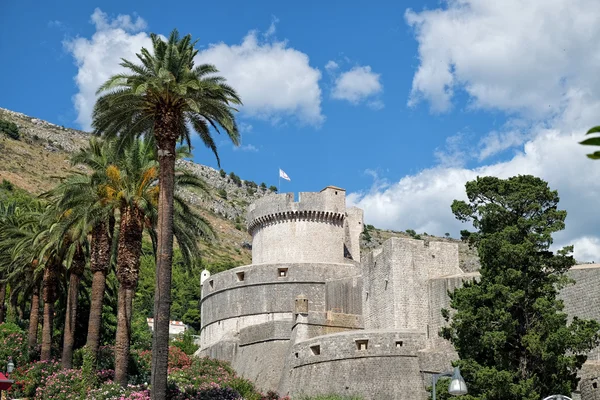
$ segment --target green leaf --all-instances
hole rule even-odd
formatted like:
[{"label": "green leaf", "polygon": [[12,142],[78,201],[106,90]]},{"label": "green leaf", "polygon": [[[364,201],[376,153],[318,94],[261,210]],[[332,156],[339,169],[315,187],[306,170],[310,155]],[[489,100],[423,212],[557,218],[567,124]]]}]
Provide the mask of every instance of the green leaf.
[{"label": "green leaf", "polygon": [[595,138],[590,138],[580,142],[580,144],[585,145],[591,145],[600,146],[600,137],[593,137]]},{"label": "green leaf", "polygon": [[596,160],[600,159],[600,151],[598,151],[587,155],[588,158]]},{"label": "green leaf", "polygon": [[600,133],[600,126],[597,126],[592,128],[585,134]]}]

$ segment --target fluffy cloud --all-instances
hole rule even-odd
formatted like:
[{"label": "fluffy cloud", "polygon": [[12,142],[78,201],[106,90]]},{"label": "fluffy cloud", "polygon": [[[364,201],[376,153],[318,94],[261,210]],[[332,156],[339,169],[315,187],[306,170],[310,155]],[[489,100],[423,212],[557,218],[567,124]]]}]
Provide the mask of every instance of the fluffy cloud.
[{"label": "fluffy cloud", "polygon": [[[325,120],[321,112],[321,91],[319,85],[321,74],[319,70],[310,66],[308,55],[290,47],[283,41],[278,41],[274,38],[276,18],[274,20],[261,41],[257,32],[250,32],[239,44],[230,46],[224,43],[214,44],[199,54],[196,61],[215,64],[227,81],[237,89],[244,103],[241,111],[248,116],[278,122],[285,118],[292,117],[302,123],[318,126]],[[96,30],[91,38],[77,37],[65,42],[65,47],[72,55],[78,68],[75,79],[78,89],[73,101],[78,114],[77,121],[83,129],[90,129],[92,112],[96,97],[95,93],[98,87],[112,75],[123,70],[119,65],[121,58],[136,60],[135,55],[142,47],[151,48],[151,41],[148,34],[143,31],[147,25],[143,18],[120,15],[112,19],[99,9],[95,9],[90,21],[95,25]]]},{"label": "fluffy cloud", "polygon": [[547,116],[561,110],[568,88],[599,92],[600,80],[597,73],[600,60],[600,49],[597,45],[600,34],[600,8],[595,0],[537,0],[533,1],[509,0],[498,2],[483,0],[448,0],[447,7],[418,13],[408,9],[405,15],[406,21],[414,28],[419,45],[420,64],[414,78],[409,104],[413,105],[422,99],[427,100],[435,112],[449,110],[456,89],[465,90],[470,96],[474,107],[489,108],[522,112],[538,116]]},{"label": "fluffy cloud", "polygon": [[[555,236],[555,247],[574,244],[576,259],[600,261],[600,240],[597,228],[600,223],[597,201],[600,195],[600,163],[585,158],[586,149],[578,144],[586,130],[597,124],[600,112],[600,50],[596,44],[600,39],[600,25],[592,23],[600,18],[600,10],[594,0],[577,0],[570,2],[551,0],[490,2],[482,0],[449,0],[443,8],[418,13],[408,10],[405,19],[414,29],[419,48],[420,63],[415,73],[408,105],[415,105],[420,101],[426,101],[434,112],[451,110],[454,92],[466,91],[469,107],[502,111],[511,119],[502,130],[491,132],[480,139],[477,147],[468,149],[469,143],[460,133],[449,137],[445,150],[436,152],[440,164],[394,182],[377,182],[369,192],[349,194],[349,202],[363,208],[368,222],[385,228],[414,230],[440,235],[450,231],[455,237],[466,226],[455,220],[449,209],[453,199],[465,199],[464,183],[479,176],[490,175],[505,178],[519,174],[532,174],[545,179],[561,196],[560,207],[568,211],[566,229]],[[484,164],[474,168],[463,168],[465,158],[480,161],[514,147],[513,155],[501,162]]]},{"label": "fluffy cloud", "polygon": [[91,20],[97,30],[90,39],[79,37],[66,41],[64,45],[74,58],[78,69],[75,81],[79,91],[72,99],[78,115],[76,122],[84,129],[88,131],[91,127],[91,117],[96,97],[95,93],[99,86],[111,76],[123,70],[119,65],[121,58],[133,59],[142,47],[151,47],[151,40],[145,32],[137,32],[146,27],[146,22],[138,16],[134,21],[130,16],[119,15],[111,21],[106,14],[97,8],[91,16]]},{"label": "fluffy cloud", "polygon": [[[336,78],[332,92],[332,97],[335,99],[346,100],[355,105],[367,99],[372,99],[368,104],[376,109],[383,108],[383,103],[377,99],[372,98],[383,91],[383,86],[380,80],[380,74],[374,73],[369,66],[357,66],[347,71],[342,73]],[[331,61],[326,65],[326,69],[331,72],[339,68],[337,63]]]},{"label": "fluffy cloud", "polygon": [[[272,40],[272,31],[264,41],[260,41],[257,32],[252,31],[238,45],[228,45],[224,43],[214,44],[199,54],[196,61],[200,63],[209,63],[214,64],[231,85],[236,88],[244,103],[243,111],[251,116],[278,122],[285,116],[295,116],[300,122],[318,126],[325,120],[321,112],[321,91],[319,85],[321,74],[319,70],[310,66],[309,58],[306,54],[287,46],[287,42]],[[269,32],[274,29],[272,24]]]}]

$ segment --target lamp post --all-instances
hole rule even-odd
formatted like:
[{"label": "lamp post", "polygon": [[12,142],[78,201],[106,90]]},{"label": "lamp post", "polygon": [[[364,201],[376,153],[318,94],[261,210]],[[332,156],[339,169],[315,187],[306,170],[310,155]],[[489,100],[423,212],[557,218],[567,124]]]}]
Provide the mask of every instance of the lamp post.
[{"label": "lamp post", "polygon": [[12,357],[9,357],[9,360],[7,366],[7,378],[14,370],[14,364],[12,360]]},{"label": "lamp post", "polygon": [[465,382],[460,373],[459,367],[455,367],[453,372],[449,372],[438,374],[434,374],[432,378],[432,400],[436,400],[436,385],[438,380],[442,377],[451,377],[450,385],[448,390],[449,394],[456,396],[467,394],[467,387]]}]

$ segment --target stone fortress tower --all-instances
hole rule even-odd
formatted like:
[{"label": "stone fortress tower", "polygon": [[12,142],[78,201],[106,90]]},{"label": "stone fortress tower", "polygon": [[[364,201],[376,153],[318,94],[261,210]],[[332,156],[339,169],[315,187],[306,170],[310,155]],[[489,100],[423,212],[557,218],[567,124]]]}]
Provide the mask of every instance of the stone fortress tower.
[{"label": "stone fortress tower", "polygon": [[[436,334],[444,322],[439,311],[449,305],[447,291],[459,286],[466,280],[477,279],[478,273],[465,273],[459,267],[458,244],[449,242],[391,238],[379,248],[361,258],[359,238],[363,228],[363,212],[357,208],[345,208],[345,189],[329,186],[318,193],[300,193],[297,203],[291,193],[265,196],[248,208],[248,229],[252,236],[252,264],[216,274],[203,282],[201,306],[201,347],[196,354],[229,361],[239,374],[254,381],[261,390],[273,390],[293,396],[335,393],[361,396],[367,399],[425,400],[432,373],[446,372],[456,355],[450,344]],[[567,289],[563,295],[569,314],[600,320],[600,269],[592,265],[573,267],[572,276],[581,283]],[[600,374],[599,352],[595,351],[582,371],[581,398],[587,400],[600,399],[600,389],[596,390]]]}]

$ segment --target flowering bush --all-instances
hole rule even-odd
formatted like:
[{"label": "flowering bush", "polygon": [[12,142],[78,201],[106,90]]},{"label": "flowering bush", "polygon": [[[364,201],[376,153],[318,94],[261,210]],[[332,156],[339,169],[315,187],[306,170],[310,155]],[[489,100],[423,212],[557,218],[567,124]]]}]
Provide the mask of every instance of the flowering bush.
[{"label": "flowering bush", "polygon": [[179,393],[171,393],[170,400],[233,400],[242,399],[239,393],[233,389],[228,387],[221,387],[218,385],[213,383],[211,384],[203,385],[203,387],[197,389],[190,387],[185,388],[184,390],[180,390]]},{"label": "flowering bush", "polygon": [[81,370],[71,369],[69,370],[62,370],[55,373],[42,380],[41,385],[37,388],[34,399],[38,400],[78,400],[85,399],[88,389],[86,386]]},{"label": "flowering bush", "polygon": [[96,372],[96,376],[97,376],[99,382],[102,383],[113,381],[115,376],[115,371],[110,369],[106,369],[108,370],[100,370]]},{"label": "flowering bush", "polygon": [[127,390],[117,383],[111,382],[113,381],[108,381],[100,386],[99,388],[91,390],[88,394],[88,399],[93,400],[118,400],[123,396],[127,394]]},{"label": "flowering bush", "polygon": [[143,387],[130,385],[126,388],[123,388],[120,384],[109,381],[100,386],[99,388],[91,390],[87,395],[85,399],[94,400],[143,400],[150,399],[149,391]]},{"label": "flowering bush", "polygon": [[227,363],[217,360],[206,358],[197,358],[192,361],[190,366],[184,369],[179,370],[175,370],[170,374],[169,378],[181,388],[185,388],[189,387],[198,388],[205,384],[214,383],[220,386],[225,384],[235,377],[235,373]]},{"label": "flowering bush", "polygon": [[[2,323],[0,326],[0,361],[7,363],[9,358],[11,357],[15,366],[21,366],[27,364],[29,360],[27,348],[27,333],[14,323]],[[6,364],[1,366],[2,370],[6,370]]]},{"label": "flowering bush", "polygon": [[36,394],[36,389],[42,385],[42,382],[45,382],[46,378],[61,369],[60,364],[54,361],[40,361],[34,363],[23,365],[15,369],[9,378],[15,381],[14,383],[9,391],[11,398],[32,397]]}]

